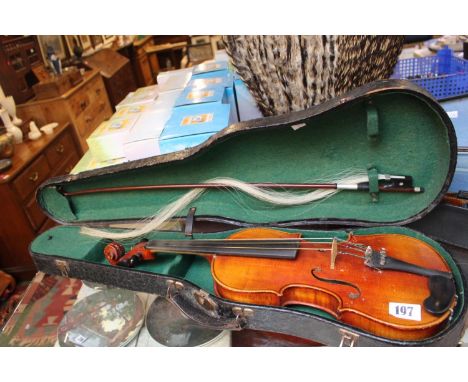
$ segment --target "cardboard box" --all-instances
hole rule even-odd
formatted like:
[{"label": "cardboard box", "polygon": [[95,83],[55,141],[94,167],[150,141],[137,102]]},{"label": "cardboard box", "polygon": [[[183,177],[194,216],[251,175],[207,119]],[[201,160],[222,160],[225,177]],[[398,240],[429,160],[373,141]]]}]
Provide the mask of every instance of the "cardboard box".
[{"label": "cardboard box", "polygon": [[196,75],[193,75],[191,80],[186,87],[191,87],[197,89],[206,89],[213,86],[225,86],[225,92],[223,102],[230,104],[232,109],[230,123],[235,123],[239,121],[239,119],[235,94],[234,83],[234,79],[233,75],[230,71],[226,70],[220,70],[218,71],[201,73]]},{"label": "cardboard box", "polygon": [[84,155],[71,171],[70,174],[77,174],[86,171],[88,171],[100,168],[118,164],[126,162],[128,160],[125,158],[119,158],[106,161],[99,161],[94,158],[91,151],[87,151]]},{"label": "cardboard box", "polygon": [[177,99],[175,103],[175,107],[198,104],[207,103],[217,102],[222,103],[227,103],[228,101],[225,95],[225,86],[221,85],[216,85],[202,89],[198,89],[189,87],[185,88]]},{"label": "cardboard box", "polygon": [[224,61],[219,62],[215,61],[211,61],[209,62],[205,62],[201,64],[197,65],[193,67],[192,75],[196,75],[201,73],[212,72],[223,70],[228,70],[228,63]]},{"label": "cardboard box", "polygon": [[98,127],[87,139],[88,146],[94,158],[98,161],[106,161],[119,158],[125,158],[125,154],[123,150],[123,145],[131,129],[140,116],[134,116],[136,117],[118,118],[113,118],[107,121],[102,122]]},{"label": "cardboard box", "polygon": [[135,92],[129,93],[116,107],[116,111],[123,107],[128,106],[135,106],[154,102],[158,98],[159,92],[157,84],[150,86],[137,89]]},{"label": "cardboard box", "polygon": [[202,73],[195,75],[193,75],[187,86],[193,88],[202,89],[207,87],[224,85],[226,87],[233,87],[233,75],[227,70],[221,70],[219,71]]},{"label": "cardboard box", "polygon": [[127,136],[123,148],[125,156],[128,160],[136,160],[161,154],[159,147],[159,138],[165,126],[171,115],[171,109],[165,109],[152,112],[143,113],[136,122]]},{"label": "cardboard box", "polygon": [[213,134],[221,130],[229,125],[231,110],[230,105],[217,102],[212,102],[207,104],[191,105],[175,108],[169,120],[168,120],[160,137],[160,141],[164,140],[202,134]]},{"label": "cardboard box", "polygon": [[160,92],[163,92],[185,88],[190,79],[192,75],[192,68],[188,68],[184,69],[177,70],[164,72],[159,73],[157,77],[158,87]]},{"label": "cardboard box", "polygon": [[250,93],[244,82],[237,78],[234,82],[235,93],[237,108],[239,115],[239,121],[245,121],[258,118],[262,118],[263,116],[256,103],[253,97]]},{"label": "cardboard box", "polygon": [[134,117],[139,115],[143,113],[152,112],[157,110],[160,108],[156,101],[155,102],[137,105],[122,106],[112,115],[111,119],[118,118]]},{"label": "cardboard box", "polygon": [[202,134],[187,136],[176,138],[163,140],[159,141],[159,146],[160,154],[165,154],[174,152],[182,150],[199,145],[211,137],[214,133],[205,133],[207,134]]}]

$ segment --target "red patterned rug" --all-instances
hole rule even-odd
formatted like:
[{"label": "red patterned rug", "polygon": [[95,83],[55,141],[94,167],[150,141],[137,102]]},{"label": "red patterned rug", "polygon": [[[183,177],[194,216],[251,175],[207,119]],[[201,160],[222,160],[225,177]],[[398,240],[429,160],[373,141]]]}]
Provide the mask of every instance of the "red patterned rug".
[{"label": "red patterned rug", "polygon": [[47,275],[39,272],[30,284],[21,301],[4,327],[0,337],[0,346],[55,346],[57,328],[64,315],[73,305],[75,301],[82,284],[79,280]]},{"label": "red patterned rug", "polygon": [[25,282],[15,286],[16,288],[8,299],[0,304],[0,332],[14,311],[16,307],[20,301],[30,282]]}]

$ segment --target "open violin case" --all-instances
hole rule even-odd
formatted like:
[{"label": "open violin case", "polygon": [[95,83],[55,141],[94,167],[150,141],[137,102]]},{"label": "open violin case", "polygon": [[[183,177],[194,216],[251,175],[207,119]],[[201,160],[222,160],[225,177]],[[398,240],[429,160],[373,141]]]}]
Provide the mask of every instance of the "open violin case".
[{"label": "open violin case", "polygon": [[[185,315],[207,328],[234,330],[251,329],[281,333],[309,339],[329,346],[456,346],[462,336],[466,309],[464,276],[449,252],[431,238],[403,226],[420,219],[437,205],[450,184],[456,164],[457,146],[453,127],[445,112],[429,94],[409,82],[389,80],[369,84],[308,110],[234,124],[221,131],[202,144],[186,150],[77,174],[48,179],[38,190],[37,199],[46,214],[61,224],[39,235],[31,244],[30,251],[38,269],[46,273],[66,276],[164,296],[176,304]],[[368,191],[343,191],[323,200],[295,206],[275,206],[246,195],[240,191],[223,188],[207,190],[166,225],[164,230],[146,234],[145,238],[192,240],[201,239],[224,239],[237,232],[254,227],[266,227],[288,233],[300,233],[303,239],[323,238],[347,240],[351,231],[355,239],[363,235],[388,235],[392,238],[418,239],[419,246],[435,250],[450,270],[456,295],[447,320],[436,331],[417,339],[401,339],[364,329],[358,324],[346,323],[328,310],[291,302],[287,307],[240,302],[217,295],[209,263],[204,257],[175,254],[158,254],[155,260],[143,262],[132,268],[109,265],[102,253],[109,240],[82,235],[80,228],[86,226],[118,231],[153,214],[186,193],[186,189],[134,190],[81,194],[77,191],[127,186],[182,184],[198,184],[217,177],[227,177],[253,183],[303,183],[345,174],[352,169],[360,169],[369,175]],[[416,193],[381,192],[377,174],[411,175],[413,185],[425,189]],[[140,239],[123,241],[126,250],[131,249]],[[375,284],[373,288],[377,295],[390,285]],[[419,251],[415,246],[410,254],[417,263]],[[337,264],[346,257],[339,254]],[[380,274],[386,270],[371,270]],[[376,303],[369,299],[369,307]]]}]

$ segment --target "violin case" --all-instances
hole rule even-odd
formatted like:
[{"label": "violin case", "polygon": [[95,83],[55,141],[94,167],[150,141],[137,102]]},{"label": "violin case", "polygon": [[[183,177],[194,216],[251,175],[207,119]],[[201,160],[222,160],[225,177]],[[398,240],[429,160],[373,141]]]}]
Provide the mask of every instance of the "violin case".
[{"label": "violin case", "polygon": [[[52,178],[41,185],[36,199],[45,213],[61,224],[41,234],[31,244],[30,251],[38,269],[46,273],[81,279],[164,296],[177,305],[186,316],[206,327],[232,330],[253,329],[296,336],[331,346],[457,346],[462,335],[466,311],[465,278],[450,253],[434,240],[403,225],[418,221],[437,206],[450,184],[456,166],[457,144],[452,123],[440,105],[426,92],[412,83],[398,80],[386,80],[369,84],[307,110],[233,124],[213,136],[203,144],[181,151],[76,174]],[[305,307],[278,307],[247,304],[224,299],[215,295],[209,262],[198,256],[176,255],[158,255],[155,261],[141,263],[135,269],[108,265],[102,253],[109,241],[80,234],[80,227],[84,225],[115,230],[149,216],[185,194],[187,190],[174,189],[101,193],[64,197],[64,192],[119,186],[187,183],[200,183],[215,177],[229,177],[249,182],[307,182],[359,168],[368,171],[370,179],[369,191],[341,192],[327,199],[301,206],[273,207],[237,191],[210,188],[160,231],[146,235],[147,239],[225,238],[238,230],[254,226],[271,227],[290,232],[299,232],[305,237],[346,237],[351,230],[355,235],[383,233],[407,235],[421,240],[436,249],[450,266],[456,286],[458,300],[449,324],[432,337],[415,341],[401,341],[378,336],[339,321],[321,310]],[[422,193],[381,193],[372,181],[376,173],[412,175],[415,185],[425,187]],[[126,240],[124,244],[127,250],[138,241]]]}]

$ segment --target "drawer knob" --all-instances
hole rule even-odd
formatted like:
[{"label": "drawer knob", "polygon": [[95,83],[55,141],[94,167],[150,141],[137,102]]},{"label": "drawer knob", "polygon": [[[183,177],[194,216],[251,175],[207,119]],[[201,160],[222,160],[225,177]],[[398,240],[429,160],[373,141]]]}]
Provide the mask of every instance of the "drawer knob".
[{"label": "drawer knob", "polygon": [[63,144],[61,144],[56,147],[56,152],[60,154],[62,154],[64,152],[64,148]]},{"label": "drawer knob", "polygon": [[36,170],[29,178],[30,181],[35,182],[37,181],[39,177],[39,174]]}]

